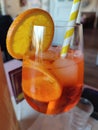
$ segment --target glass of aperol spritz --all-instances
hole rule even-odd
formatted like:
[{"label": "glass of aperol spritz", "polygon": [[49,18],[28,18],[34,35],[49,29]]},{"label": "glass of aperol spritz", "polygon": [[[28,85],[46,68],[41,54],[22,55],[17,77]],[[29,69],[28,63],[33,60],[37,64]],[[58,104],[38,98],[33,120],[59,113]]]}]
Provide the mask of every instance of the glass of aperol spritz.
[{"label": "glass of aperol spritz", "polygon": [[82,25],[77,23],[74,27],[74,35],[72,36],[72,40],[70,44],[69,50],[67,56],[62,58],[60,52],[61,54],[61,50],[67,26],[62,24],[63,25],[55,25],[54,39],[51,45],[47,50],[43,51],[41,50],[43,42],[44,44],[48,44],[44,42],[45,35],[47,30],[47,27],[43,26],[34,26],[34,33],[32,37],[33,43],[33,48],[35,48],[35,50],[33,53],[32,51],[26,54],[23,59],[22,76],[22,86],[25,98],[30,105],[31,107],[40,112],[47,114],[58,114],[63,112],[67,112],[73,108],[78,102],[80,98],[82,92],[83,84],[84,68],[83,47],[83,38]]},{"label": "glass of aperol spritz", "polygon": [[8,31],[6,40],[7,42],[7,49],[10,55],[15,58],[18,59],[22,59],[23,63],[22,70],[22,89],[26,100],[30,105],[31,107],[40,112],[47,114],[57,114],[71,110],[78,102],[80,98],[82,91],[83,85],[84,69],[83,46],[83,37],[82,26],[81,24],[77,24],[73,27],[74,29],[74,33],[71,38],[71,43],[70,41],[68,52],[66,57],[61,57],[61,53],[62,45],[64,41],[64,36],[66,32],[66,29],[68,24],[65,22],[60,22],[58,25],[58,22],[54,25],[53,19],[51,17],[48,12],[45,11],[41,9],[36,8],[34,9],[30,9],[22,13],[17,17],[16,18],[11,25]]}]

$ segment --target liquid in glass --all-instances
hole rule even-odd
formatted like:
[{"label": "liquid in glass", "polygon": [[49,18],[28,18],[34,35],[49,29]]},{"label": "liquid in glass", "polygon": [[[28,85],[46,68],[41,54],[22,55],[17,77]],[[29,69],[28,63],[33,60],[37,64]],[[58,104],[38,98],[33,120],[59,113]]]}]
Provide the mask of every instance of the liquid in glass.
[{"label": "liquid in glass", "polygon": [[61,48],[62,47],[59,46],[55,47],[50,47],[46,52],[40,53],[37,55],[30,53],[24,57],[22,71],[22,84],[24,95],[27,101],[30,105],[31,107],[40,112],[47,114],[56,114],[69,111],[72,108],[77,104],[80,98],[82,92],[83,82],[84,68],[84,64],[83,53],[79,50],[74,49],[76,50],[69,49],[67,57],[63,58],[60,56]]}]

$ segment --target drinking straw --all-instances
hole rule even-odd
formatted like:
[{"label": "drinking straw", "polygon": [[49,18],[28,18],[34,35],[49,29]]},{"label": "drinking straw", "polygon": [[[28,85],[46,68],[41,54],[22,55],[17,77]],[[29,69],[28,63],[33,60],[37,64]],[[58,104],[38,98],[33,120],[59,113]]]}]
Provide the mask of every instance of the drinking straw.
[{"label": "drinking straw", "polygon": [[71,12],[69,17],[68,24],[64,38],[63,47],[62,45],[61,53],[61,57],[66,57],[66,56],[68,52],[69,47],[73,33],[74,33],[74,25],[75,25],[79,10],[81,0],[73,0],[73,2]]},{"label": "drinking straw", "polygon": [[[61,57],[65,57],[67,54],[68,50],[71,40],[71,38],[74,32],[74,27],[72,26],[74,26],[78,15],[79,9],[80,4],[81,0],[73,0],[73,3],[70,15],[68,22],[68,27],[65,34],[64,38],[64,42],[61,50]],[[47,112],[45,113],[49,114],[53,112],[55,112],[58,101],[52,101],[48,103]]]}]

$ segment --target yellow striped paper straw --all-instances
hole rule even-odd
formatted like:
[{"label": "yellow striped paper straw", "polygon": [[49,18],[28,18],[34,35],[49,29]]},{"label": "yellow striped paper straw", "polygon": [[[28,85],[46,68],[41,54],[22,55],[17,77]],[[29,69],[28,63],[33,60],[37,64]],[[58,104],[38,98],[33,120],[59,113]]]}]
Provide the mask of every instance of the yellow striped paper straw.
[{"label": "yellow striped paper straw", "polygon": [[73,27],[75,24],[78,14],[81,0],[73,0],[73,3],[70,15],[68,22],[68,24],[64,38],[64,42],[61,50],[61,57],[66,57],[68,51],[72,36],[74,32],[74,27]]}]

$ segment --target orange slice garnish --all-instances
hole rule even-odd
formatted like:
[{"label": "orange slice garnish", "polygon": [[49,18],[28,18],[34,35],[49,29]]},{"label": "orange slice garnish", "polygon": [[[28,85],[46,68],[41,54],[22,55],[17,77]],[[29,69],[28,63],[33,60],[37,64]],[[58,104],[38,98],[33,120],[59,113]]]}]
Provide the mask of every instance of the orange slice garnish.
[{"label": "orange slice garnish", "polygon": [[22,13],[17,17],[16,18],[11,25],[8,31],[6,41],[7,45],[7,49],[10,55],[15,58],[18,59],[23,59],[24,54],[28,52],[31,48],[32,40],[32,30],[35,24],[37,26],[42,26],[46,27],[46,28],[45,32],[42,47],[41,45],[42,51],[43,51],[47,50],[49,47],[52,41],[54,33],[54,24],[52,18],[49,13],[41,9],[36,9],[38,8],[34,9],[35,8],[31,9],[30,9]]},{"label": "orange slice garnish", "polygon": [[[62,88],[58,82],[52,74],[41,65],[41,64],[37,62],[33,62],[29,60],[25,60],[23,64],[22,79],[23,83],[22,81],[22,87],[25,94],[30,97],[34,99],[35,100],[44,102],[48,102],[53,100],[57,100],[61,95],[62,91]],[[24,76],[27,75],[29,76]],[[30,75],[31,73],[31,77]],[[27,72],[29,73],[26,73]]]}]

